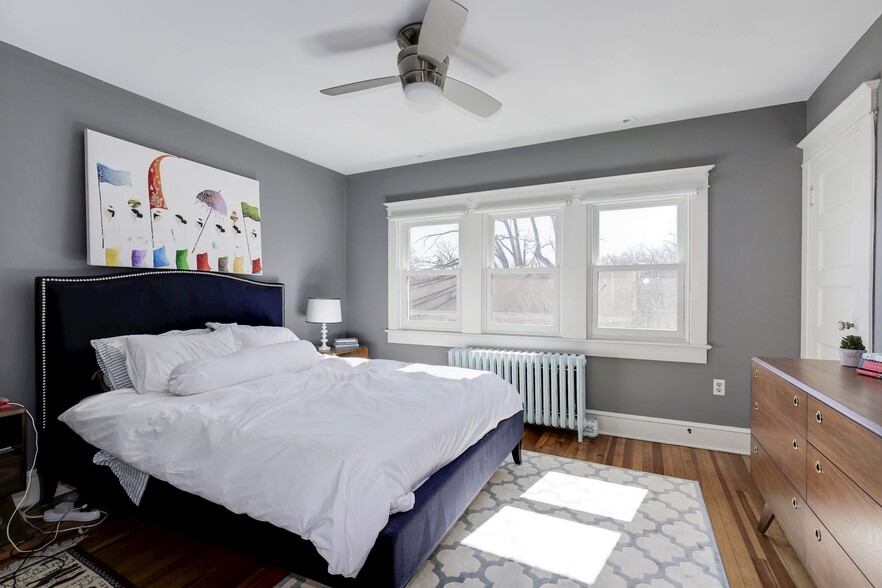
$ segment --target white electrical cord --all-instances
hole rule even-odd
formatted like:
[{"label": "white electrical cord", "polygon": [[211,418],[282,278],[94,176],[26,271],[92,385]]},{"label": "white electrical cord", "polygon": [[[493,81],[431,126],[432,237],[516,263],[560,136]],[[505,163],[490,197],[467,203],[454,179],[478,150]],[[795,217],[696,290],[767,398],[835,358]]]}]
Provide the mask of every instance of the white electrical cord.
[{"label": "white electrical cord", "polygon": [[[48,535],[52,531],[44,531],[31,524],[28,519],[43,518],[26,514],[33,505],[21,512],[21,506],[28,497],[39,452],[39,435],[33,415],[22,404],[10,402],[11,405],[23,408],[31,423],[35,436],[35,449],[33,463],[27,474],[26,486],[22,497],[15,506],[6,526],[6,537],[15,550],[20,553],[27,554],[44,549],[48,544],[38,549],[32,550],[21,550],[10,535],[11,522],[17,514],[21,514],[27,524],[44,534]],[[55,526],[54,536],[49,544],[55,541],[60,533],[77,530],[82,534],[85,530],[98,526],[106,520],[108,514],[103,511],[98,511],[103,517],[95,523],[90,525],[81,525],[62,530],[60,526],[68,514],[81,510],[86,507],[77,507],[62,516]],[[25,438],[22,443],[27,443]]]}]

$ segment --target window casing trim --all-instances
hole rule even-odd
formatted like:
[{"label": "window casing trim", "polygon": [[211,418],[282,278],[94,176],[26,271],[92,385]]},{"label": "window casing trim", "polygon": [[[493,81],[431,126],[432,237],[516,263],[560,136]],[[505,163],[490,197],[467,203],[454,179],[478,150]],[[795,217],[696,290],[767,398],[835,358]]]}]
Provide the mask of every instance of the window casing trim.
[{"label": "window casing trim", "polygon": [[[460,218],[460,274],[457,300],[460,308],[460,330],[434,331],[423,328],[411,329],[401,324],[399,297],[402,272],[389,270],[389,301],[388,342],[448,347],[470,345],[587,353],[593,356],[698,363],[707,363],[707,338],[708,176],[714,165],[619,176],[387,203],[389,268],[397,268],[402,224],[413,221],[431,221],[428,225]],[[603,333],[593,332],[593,297],[589,294],[593,280],[593,259],[589,259],[588,251],[592,244],[593,223],[589,214],[592,207],[625,200],[638,202],[680,198],[686,199],[685,229],[680,236],[685,239],[689,269],[683,272],[683,337],[678,340],[659,338],[612,338]],[[527,211],[534,213],[559,208],[557,253],[558,257],[558,334],[486,332],[484,304],[488,297],[487,264],[483,255],[469,257],[465,252],[484,246],[487,229],[486,217],[493,215],[508,216]]]}]

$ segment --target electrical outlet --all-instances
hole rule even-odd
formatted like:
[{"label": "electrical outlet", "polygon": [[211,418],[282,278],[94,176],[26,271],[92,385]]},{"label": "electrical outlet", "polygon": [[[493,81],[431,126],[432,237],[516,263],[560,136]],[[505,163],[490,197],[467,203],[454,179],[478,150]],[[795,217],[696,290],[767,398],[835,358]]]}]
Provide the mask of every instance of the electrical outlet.
[{"label": "electrical outlet", "polygon": [[725,379],[713,379],[713,395],[720,396],[725,396]]}]

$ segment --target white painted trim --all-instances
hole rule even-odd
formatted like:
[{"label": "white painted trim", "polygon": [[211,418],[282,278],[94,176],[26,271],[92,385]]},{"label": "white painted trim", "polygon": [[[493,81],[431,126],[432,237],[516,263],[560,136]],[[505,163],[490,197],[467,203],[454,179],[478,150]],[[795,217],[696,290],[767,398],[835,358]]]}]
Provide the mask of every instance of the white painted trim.
[{"label": "white painted trim", "polygon": [[589,410],[589,416],[597,419],[600,434],[662,443],[748,455],[750,454],[751,429],[743,428],[624,414]]},{"label": "white painted trim", "polygon": [[420,345],[446,347],[475,346],[508,349],[519,349],[539,351],[573,353],[583,353],[590,356],[706,364],[709,345],[693,345],[675,342],[664,342],[568,339],[557,337],[525,336],[506,334],[473,334],[453,332],[396,330],[387,329],[387,342],[397,344]]},{"label": "white painted trim", "polygon": [[[868,145],[865,164],[869,174],[864,204],[866,209],[863,215],[867,224],[865,229],[869,231],[871,248],[867,270],[872,285],[874,255],[875,219],[874,213],[876,177],[876,125],[877,97],[880,80],[876,79],[863,83],[801,141],[797,146],[803,150],[802,179],[801,298],[801,321],[800,358],[815,358],[809,335],[812,331],[815,318],[809,308],[809,294],[815,286],[810,281],[811,274],[810,270],[809,237],[814,229],[811,225],[809,211],[813,200],[811,178],[816,160],[853,135],[859,133],[865,137]],[[868,323],[860,328],[870,351],[875,348],[873,328],[874,320],[873,294],[868,299]]]},{"label": "white painted trim", "polygon": [[881,80],[876,79],[863,83],[831,113],[808,134],[797,146],[804,151],[804,163],[816,156],[868,114],[874,114],[877,109],[877,91]]},{"label": "white painted trim", "polygon": [[[593,356],[707,364],[707,341],[707,250],[708,190],[711,165],[454,195],[387,203],[388,225],[388,339],[389,343],[450,347],[470,345],[584,353]],[[591,208],[605,203],[654,201],[660,198],[683,197],[686,203],[681,208],[680,230],[688,261],[682,274],[681,293],[683,320],[676,338],[667,339],[659,333],[631,333],[628,339],[618,333],[598,333],[591,339],[590,278]],[[513,332],[488,325],[488,282],[492,264],[486,245],[494,213],[545,210],[558,210],[558,252],[560,260],[558,286],[559,315],[555,329]],[[461,259],[458,303],[460,303],[460,326],[417,324],[405,321],[402,269],[406,264],[405,227],[414,223],[441,222],[454,218],[459,218]]]},{"label": "white painted trim", "polygon": [[385,203],[388,220],[403,220],[426,219],[470,213],[474,211],[483,213],[551,208],[575,202],[638,197],[641,193],[684,193],[708,188],[708,175],[715,166],[711,165],[589,179],[458,194],[429,198]]}]

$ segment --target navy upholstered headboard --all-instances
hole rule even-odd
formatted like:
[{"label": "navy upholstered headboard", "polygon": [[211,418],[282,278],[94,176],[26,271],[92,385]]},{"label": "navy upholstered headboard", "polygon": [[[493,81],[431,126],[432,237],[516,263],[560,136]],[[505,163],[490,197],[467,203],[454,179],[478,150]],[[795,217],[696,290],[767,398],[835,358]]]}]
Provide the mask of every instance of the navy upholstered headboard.
[{"label": "navy upholstered headboard", "polygon": [[99,391],[98,385],[90,379],[98,368],[90,340],[126,334],[158,334],[169,330],[205,327],[206,321],[235,322],[242,324],[284,326],[284,284],[260,282],[232,275],[187,271],[144,271],[91,277],[36,277],[36,367],[38,426],[41,430],[53,426],[61,413],[84,398]]}]

